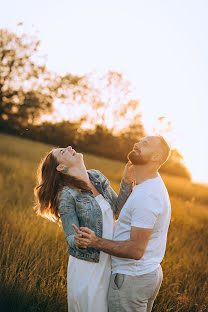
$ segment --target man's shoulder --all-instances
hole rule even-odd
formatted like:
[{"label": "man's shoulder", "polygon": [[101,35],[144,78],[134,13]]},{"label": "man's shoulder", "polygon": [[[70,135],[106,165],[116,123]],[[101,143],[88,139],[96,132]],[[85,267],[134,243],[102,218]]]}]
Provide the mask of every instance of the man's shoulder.
[{"label": "man's shoulder", "polygon": [[137,201],[143,202],[154,201],[161,201],[163,197],[163,190],[160,185],[158,185],[154,183],[155,184],[145,184],[141,187],[137,186],[136,185],[133,191],[132,198],[133,199]]},{"label": "man's shoulder", "polygon": [[138,192],[136,192],[140,195],[148,196],[157,198],[161,197],[162,194],[166,191],[167,191],[166,187],[161,177],[159,175],[157,178],[151,179],[148,180],[147,183],[143,183],[139,188],[138,186]]}]

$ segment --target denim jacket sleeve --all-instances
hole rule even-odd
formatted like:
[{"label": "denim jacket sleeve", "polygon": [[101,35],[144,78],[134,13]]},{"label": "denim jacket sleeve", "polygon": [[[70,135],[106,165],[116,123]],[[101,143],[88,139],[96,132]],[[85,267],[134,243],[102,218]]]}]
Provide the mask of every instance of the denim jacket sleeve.
[{"label": "denim jacket sleeve", "polygon": [[65,234],[66,239],[68,246],[72,247],[73,248],[79,248],[74,245],[75,239],[76,232],[72,226],[72,223],[76,225],[79,229],[79,222],[76,213],[75,209],[75,205],[76,205],[73,197],[70,192],[67,188],[64,188],[61,192],[59,199],[58,205],[58,209],[60,214],[60,216]]}]

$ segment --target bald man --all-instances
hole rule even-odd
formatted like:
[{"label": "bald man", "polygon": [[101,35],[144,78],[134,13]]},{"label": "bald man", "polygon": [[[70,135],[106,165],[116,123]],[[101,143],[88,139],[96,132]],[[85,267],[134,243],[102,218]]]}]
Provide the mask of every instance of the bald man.
[{"label": "bald man", "polygon": [[162,164],[166,162],[170,154],[170,148],[162,136],[147,136],[135,144],[132,151],[128,155],[128,159],[133,165],[134,176],[136,183],[131,194],[124,205],[120,213],[116,226],[113,240],[104,239],[95,236],[94,232],[87,228],[80,228],[81,232],[77,230],[76,240],[78,244],[83,243],[83,245],[96,248],[108,254],[112,255],[112,272],[108,295],[108,306],[109,312],[150,312],[161,285],[163,277],[162,269],[160,265],[165,253],[168,229],[171,215],[171,207],[168,192],[158,172]]}]

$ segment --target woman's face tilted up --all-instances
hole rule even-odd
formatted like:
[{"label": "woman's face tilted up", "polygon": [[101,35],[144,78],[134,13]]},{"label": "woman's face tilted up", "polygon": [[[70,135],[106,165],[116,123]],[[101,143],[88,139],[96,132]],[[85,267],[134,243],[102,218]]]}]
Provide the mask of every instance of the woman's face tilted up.
[{"label": "woman's face tilted up", "polygon": [[75,153],[77,152],[70,146],[69,146],[65,148],[58,148],[54,150],[52,152],[55,157],[56,158],[59,165],[60,166],[66,166],[67,168],[78,167],[82,166],[83,162],[83,154],[79,153]]}]

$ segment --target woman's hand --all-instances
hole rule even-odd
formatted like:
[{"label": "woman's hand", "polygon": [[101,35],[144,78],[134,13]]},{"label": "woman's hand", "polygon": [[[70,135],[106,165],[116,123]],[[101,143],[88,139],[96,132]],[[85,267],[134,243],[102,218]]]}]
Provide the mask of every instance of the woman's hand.
[{"label": "woman's hand", "polygon": [[75,245],[80,248],[87,248],[86,244],[82,244],[84,243],[80,242],[80,238],[82,237],[82,232],[78,229],[76,225],[72,224],[72,225],[77,233],[77,235],[75,237]]},{"label": "woman's hand", "polygon": [[82,238],[82,234],[77,234],[75,237],[75,245],[80,248],[87,248],[87,245],[85,244],[81,241],[80,240],[81,236]]},{"label": "woman's hand", "polygon": [[80,231],[76,226],[77,225],[72,224],[72,225],[77,233],[77,235],[75,237],[75,244],[78,246],[77,244],[79,244],[79,247],[85,248],[88,247],[94,247],[95,244],[96,246],[97,237],[93,231],[86,227],[80,227]]},{"label": "woman's hand", "polygon": [[130,184],[134,182],[135,178],[134,176],[133,165],[129,160],[128,163],[125,165],[123,178],[126,183]]}]

